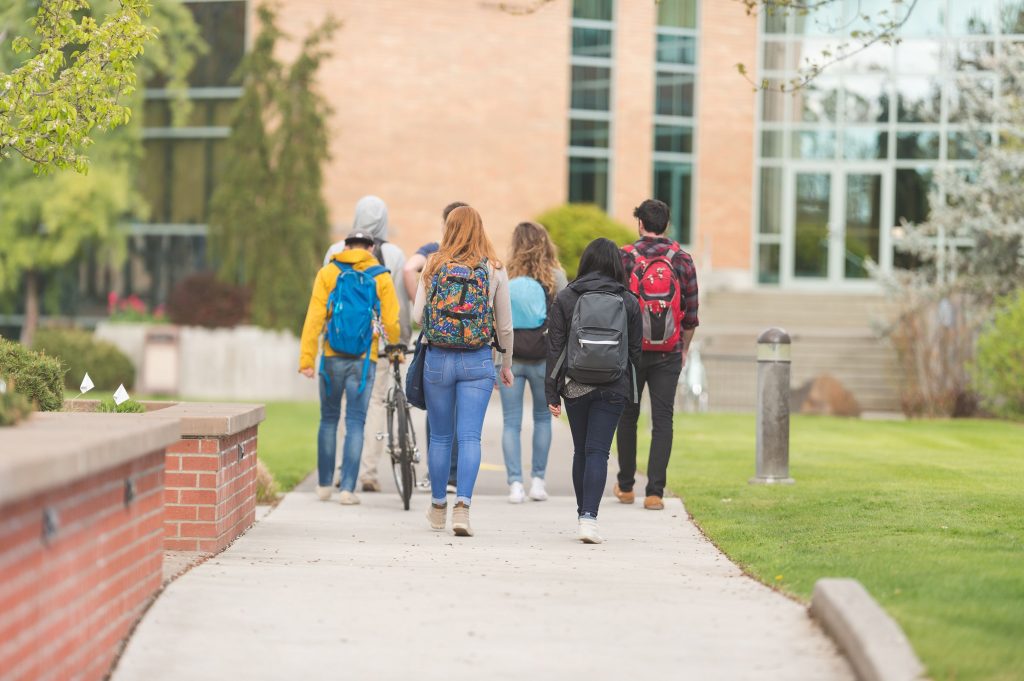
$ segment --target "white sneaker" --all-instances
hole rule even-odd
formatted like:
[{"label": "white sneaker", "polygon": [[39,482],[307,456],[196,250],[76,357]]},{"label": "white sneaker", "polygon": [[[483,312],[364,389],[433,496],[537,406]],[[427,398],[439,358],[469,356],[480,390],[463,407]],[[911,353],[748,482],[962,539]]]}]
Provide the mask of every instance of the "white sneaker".
[{"label": "white sneaker", "polygon": [[517,481],[510,484],[510,490],[508,499],[509,503],[516,504],[520,504],[524,502],[526,496],[524,488],[521,482]]},{"label": "white sneaker", "polygon": [[599,544],[603,542],[603,539],[599,532],[596,519],[586,518],[580,518],[578,528],[578,539],[584,543],[589,544]]},{"label": "white sneaker", "polygon": [[330,486],[320,486],[318,485],[316,489],[316,494],[319,500],[324,501],[329,500],[332,494],[335,490],[335,488]]},{"label": "white sneaker", "polygon": [[549,498],[545,486],[545,482],[543,478],[533,477],[529,494],[530,498],[535,501],[544,501]]},{"label": "white sneaker", "polygon": [[447,484],[446,489],[447,494],[456,494],[457,490],[456,486],[452,484]]},{"label": "white sneaker", "polygon": [[361,503],[359,499],[353,492],[345,490],[341,492],[339,498],[339,503],[342,505],[357,505]]}]

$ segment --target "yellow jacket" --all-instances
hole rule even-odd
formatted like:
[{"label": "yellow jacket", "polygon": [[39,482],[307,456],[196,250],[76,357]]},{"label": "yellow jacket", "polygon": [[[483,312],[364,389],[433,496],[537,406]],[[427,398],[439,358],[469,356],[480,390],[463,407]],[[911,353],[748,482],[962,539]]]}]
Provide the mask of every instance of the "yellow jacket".
[{"label": "yellow jacket", "polygon": [[[300,348],[300,370],[314,367],[319,345],[319,340],[325,329],[326,309],[328,297],[335,287],[339,270],[332,262],[320,270],[315,279],[302,333]],[[386,337],[391,342],[398,342],[400,332],[399,319],[399,303],[393,282],[390,274],[386,273],[375,278],[377,293],[381,307],[381,319]],[[355,270],[362,271],[379,264],[369,251],[357,248],[336,253],[333,257],[333,261],[351,264]],[[378,340],[376,332],[371,351],[371,359],[376,361],[378,353]],[[337,354],[325,342],[324,351],[326,356],[333,356]]]}]

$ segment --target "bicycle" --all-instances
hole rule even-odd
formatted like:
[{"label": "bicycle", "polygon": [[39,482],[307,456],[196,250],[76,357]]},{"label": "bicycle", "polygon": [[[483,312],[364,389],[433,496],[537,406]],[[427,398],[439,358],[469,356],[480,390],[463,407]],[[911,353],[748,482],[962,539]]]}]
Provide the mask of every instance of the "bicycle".
[{"label": "bicycle", "polygon": [[410,410],[403,387],[401,367],[403,359],[409,350],[404,344],[386,345],[385,350],[390,364],[392,380],[386,396],[387,442],[387,449],[392,461],[394,479],[405,509],[410,510],[411,497],[416,486],[415,466],[420,460]]}]

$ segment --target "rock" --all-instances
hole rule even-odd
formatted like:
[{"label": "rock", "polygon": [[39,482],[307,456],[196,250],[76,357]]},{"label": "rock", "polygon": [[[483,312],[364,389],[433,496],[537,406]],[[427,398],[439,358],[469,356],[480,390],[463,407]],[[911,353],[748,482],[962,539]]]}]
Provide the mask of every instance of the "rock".
[{"label": "rock", "polygon": [[791,404],[791,410],[795,413],[856,417],[861,416],[861,408],[852,393],[844,387],[840,381],[830,374],[821,374],[808,381],[792,393]]}]

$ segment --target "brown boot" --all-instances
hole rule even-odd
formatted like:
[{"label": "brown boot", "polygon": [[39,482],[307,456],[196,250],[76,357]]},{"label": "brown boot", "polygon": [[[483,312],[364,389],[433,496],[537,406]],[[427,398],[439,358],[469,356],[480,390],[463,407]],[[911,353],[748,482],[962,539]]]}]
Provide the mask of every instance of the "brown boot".
[{"label": "brown boot", "polygon": [[452,513],[452,527],[453,531],[456,536],[473,536],[473,532],[469,520],[469,506],[461,502],[457,502],[453,508]]},{"label": "brown boot", "polygon": [[644,504],[644,508],[648,510],[664,510],[664,505],[662,497],[654,495],[650,495],[645,498]]},{"label": "brown boot", "polygon": [[624,504],[633,504],[635,500],[635,493],[631,491],[626,492],[621,490],[618,484],[616,483],[613,489],[614,494],[619,501]]}]

